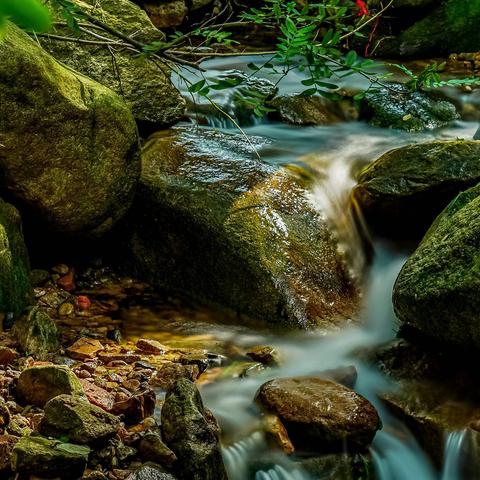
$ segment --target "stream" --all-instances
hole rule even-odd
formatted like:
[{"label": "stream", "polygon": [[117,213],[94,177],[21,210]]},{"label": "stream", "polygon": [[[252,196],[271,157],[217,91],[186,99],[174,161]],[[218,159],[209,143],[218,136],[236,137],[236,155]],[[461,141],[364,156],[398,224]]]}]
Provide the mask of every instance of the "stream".
[{"label": "stream", "polygon": [[[311,480],[330,477],[312,477],[303,469],[299,458],[291,458],[269,449],[259,427],[259,413],[252,406],[252,400],[259,386],[273,378],[307,375],[324,370],[353,365],[359,374],[355,390],[370,400],[379,411],[383,424],[371,447],[375,476],[380,480],[460,480],[461,449],[464,436],[462,432],[451,432],[445,442],[443,470],[438,472],[407,428],[389,413],[376,395],[389,388],[390,381],[373,366],[362,362],[356,352],[375,347],[395,337],[397,325],[392,309],[391,294],[394,281],[408,254],[398,246],[376,241],[374,258],[368,277],[361,324],[326,336],[322,331],[278,336],[258,333],[257,343],[277,347],[284,362],[284,367],[269,370],[251,377],[216,382],[202,386],[202,398],[218,419],[225,437],[223,454],[230,480]],[[359,121],[312,127],[298,127],[266,120],[261,122],[252,118],[243,128],[246,135],[263,137],[271,142],[258,152],[264,161],[284,165],[299,164],[319,174],[312,175],[311,200],[337,231],[340,248],[347,250],[353,269],[360,269],[365,260],[358,232],[346,209],[349,194],[354,184],[352,171],[356,165],[368,163],[390,149],[408,144],[436,139],[472,138],[477,128],[477,122],[458,121],[446,128],[416,134],[372,127]],[[248,72],[246,64],[259,58],[231,57],[204,62],[210,76],[219,76],[230,69]],[[239,133],[232,123],[217,116],[200,113],[202,128],[219,129],[228,133]],[[302,77],[291,73],[280,86],[281,94],[294,93]],[[230,93],[215,92],[214,100],[233,116],[236,112],[231,106]],[[364,80],[351,76],[348,81],[351,88],[365,87]],[[176,78],[186,98],[190,96],[181,81]],[[480,97],[470,94],[469,101],[478,104]],[[199,119],[199,113],[190,112],[192,123]],[[193,73],[184,70],[183,74],[195,80]],[[464,101],[463,95],[454,93],[458,102]],[[234,340],[240,344],[243,338],[240,333]],[[354,478],[347,474],[336,478]]]}]

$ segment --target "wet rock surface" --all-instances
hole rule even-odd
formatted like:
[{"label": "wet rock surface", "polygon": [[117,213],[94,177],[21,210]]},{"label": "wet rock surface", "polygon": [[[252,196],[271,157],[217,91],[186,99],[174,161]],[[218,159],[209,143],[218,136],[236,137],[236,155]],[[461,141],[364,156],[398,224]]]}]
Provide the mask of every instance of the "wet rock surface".
[{"label": "wet rock surface", "polygon": [[401,270],[394,287],[393,297],[395,313],[404,324],[419,330],[432,338],[452,344],[461,345],[465,348],[480,347],[479,320],[480,305],[478,265],[480,264],[480,186],[477,185],[457,196],[437,218],[426,234],[420,245]]},{"label": "wet rock surface", "polygon": [[178,458],[177,470],[180,479],[203,480],[209,480],[226,479],[227,477],[220,449],[219,429],[213,416],[205,411],[202,400],[195,384],[185,379],[180,379],[168,393],[162,408],[162,431],[166,444],[171,448]]},{"label": "wet rock surface", "polygon": [[308,450],[322,452],[341,449],[347,444],[351,450],[364,450],[373,439],[376,432],[381,426],[379,417],[375,409],[367,400],[346,387],[328,380],[317,377],[298,377],[272,380],[261,386],[255,397],[256,402],[268,411],[277,415],[285,426],[294,445]]},{"label": "wet rock surface", "polygon": [[61,65],[17,27],[8,25],[5,39],[0,46],[2,60],[0,67],[0,142],[3,146],[0,153],[0,169],[2,176],[2,188],[20,208],[24,219],[29,218],[32,225],[48,226],[52,232],[68,235],[97,236],[109,230],[129,207],[139,174],[138,140],[135,122],[127,106],[119,96],[103,86]]},{"label": "wet rock surface", "polygon": [[360,171],[357,177],[358,184],[353,191],[353,197],[360,207],[368,222],[378,233],[399,238],[410,238],[424,234],[436,217],[458,193],[477,184],[480,180],[480,141],[460,140],[458,141],[437,141],[411,145],[389,151]]},{"label": "wet rock surface", "polygon": [[[236,135],[226,135],[210,131],[197,132],[190,129],[172,129],[152,136],[144,147],[142,182],[132,216],[128,220],[130,232],[126,249],[131,269],[161,287],[178,289],[231,308],[240,313],[278,327],[305,328],[316,326],[331,328],[344,323],[354,315],[358,302],[358,290],[327,224],[309,202],[306,191],[284,172],[257,160],[251,146]],[[251,137],[250,142],[259,142]]]}]

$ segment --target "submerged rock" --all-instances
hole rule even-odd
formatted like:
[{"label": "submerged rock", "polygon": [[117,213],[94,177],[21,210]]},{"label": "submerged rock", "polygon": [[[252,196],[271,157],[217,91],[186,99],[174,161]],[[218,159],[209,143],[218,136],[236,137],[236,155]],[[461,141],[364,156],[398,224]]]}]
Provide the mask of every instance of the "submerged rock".
[{"label": "submerged rock", "polygon": [[[195,129],[172,129],[152,136],[144,147],[142,180],[135,206],[128,220],[130,232],[127,237],[127,260],[133,272],[147,278],[160,287],[185,291],[202,299],[216,302],[248,316],[273,325],[293,328],[328,327],[343,324],[355,313],[359,299],[357,287],[345,259],[339,252],[332,232],[326,221],[310,202],[307,191],[301,187],[285,172],[258,160],[253,154],[252,147],[239,136]],[[249,141],[261,148],[260,140],[251,137]]]},{"label": "submerged rock", "polygon": [[437,218],[426,234],[420,245],[401,270],[394,287],[393,297],[395,312],[403,324],[417,329],[431,337],[448,343],[469,347],[480,348],[480,184],[457,196]]},{"label": "submerged rock", "polygon": [[0,254],[0,311],[5,313],[12,312],[17,316],[30,301],[32,297],[32,291],[30,281],[30,269],[28,253],[24,243],[20,214],[13,206],[0,199],[0,243],[1,247]]},{"label": "submerged rock", "polygon": [[172,474],[166,472],[159,466],[153,463],[146,463],[137,470],[127,477],[127,480],[177,480]]},{"label": "submerged rock", "polygon": [[290,437],[296,448],[301,448],[312,451],[325,452],[335,450],[342,450],[347,445],[350,450],[365,450],[373,439],[377,430],[381,427],[380,419],[374,407],[364,398],[348,388],[334,382],[317,377],[298,377],[272,380],[262,385],[256,395],[255,400],[268,411],[277,415],[285,426]]},{"label": "submerged rock", "polygon": [[[42,46],[56,58],[72,68],[113,90],[125,99],[140,127],[145,126],[150,128],[171,125],[180,120],[185,110],[185,102],[170,81],[171,70],[164,64],[156,64],[151,60],[123,47],[96,45],[74,42],[59,41],[52,38],[44,37],[40,39]],[[144,10],[129,0],[73,0],[73,3],[91,15],[124,34],[130,36],[135,40],[147,44],[152,42],[165,40],[164,34],[153,25]],[[69,28],[56,25],[53,34],[71,36],[72,32]],[[57,19],[63,21],[61,14],[55,6],[49,1]],[[82,32],[79,37],[84,40],[96,40],[91,36]],[[99,32],[106,37],[110,35],[106,32]]]},{"label": "submerged rock", "polygon": [[67,366],[51,365],[45,366],[36,366],[25,369],[20,375],[18,379],[16,393],[17,398],[21,404],[28,405],[34,405],[42,407],[50,400],[55,397],[62,394],[84,396],[84,391],[81,384],[75,374]]},{"label": "submerged rock", "polygon": [[480,182],[480,141],[452,140],[454,141],[437,141],[406,146],[389,151],[360,171],[353,195],[370,225],[381,234],[404,238],[411,238],[425,233],[434,219],[459,192]]},{"label": "submerged rock", "polygon": [[226,480],[227,477],[221,453],[218,426],[212,414],[205,409],[199,392],[194,383],[185,379],[180,379],[168,393],[162,408],[161,416],[163,437],[168,447],[174,452],[178,459],[177,467],[180,478],[184,480]]},{"label": "submerged rock", "polygon": [[40,437],[23,437],[15,446],[13,450],[11,461],[12,470],[18,474],[25,475],[34,475],[42,477],[55,477],[68,480],[80,478],[85,469],[90,451],[88,447],[65,443]]},{"label": "submerged rock", "polygon": [[64,436],[68,437],[70,441],[80,444],[84,444],[101,443],[114,436],[120,427],[120,423],[118,418],[91,404],[85,398],[68,395],[58,395],[46,403],[44,410],[44,416],[40,424],[39,429],[42,434],[49,437],[60,437]]},{"label": "submerged rock", "polygon": [[395,128],[414,132],[442,127],[455,119],[459,118],[455,105],[448,100],[438,95],[420,91],[411,92],[401,84],[390,83],[388,89],[384,87],[367,91],[361,105],[360,116],[374,126],[385,128]]},{"label": "submerged rock", "polygon": [[30,355],[34,355],[38,359],[44,359],[50,353],[54,352],[59,348],[58,333],[57,328],[55,323],[48,314],[37,307],[32,307],[27,314],[23,315],[15,321],[12,331],[19,343],[22,351]]},{"label": "submerged rock", "polygon": [[128,108],[119,96],[101,85],[61,65],[18,28],[9,24],[0,48],[0,155],[1,188],[21,207],[26,217],[33,223],[48,227],[53,231],[69,235],[99,235],[110,229],[129,207],[139,174],[138,142],[135,122]]}]

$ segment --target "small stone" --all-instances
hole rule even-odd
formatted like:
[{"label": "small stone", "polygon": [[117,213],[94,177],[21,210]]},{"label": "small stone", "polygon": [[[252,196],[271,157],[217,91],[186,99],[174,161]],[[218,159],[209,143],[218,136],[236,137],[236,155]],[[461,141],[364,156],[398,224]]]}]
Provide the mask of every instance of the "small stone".
[{"label": "small stone", "polygon": [[0,365],[6,365],[10,364],[19,357],[19,353],[14,350],[8,347],[2,346],[0,346]]},{"label": "small stone", "polygon": [[197,365],[182,365],[171,362],[166,362],[159,366],[155,375],[150,380],[151,385],[160,387],[166,391],[170,390],[177,380],[184,378],[194,381],[196,380],[199,374],[199,370]]},{"label": "small stone", "polygon": [[43,407],[49,400],[58,395],[65,394],[84,396],[85,394],[79,379],[75,375],[72,370],[65,366],[51,365],[45,366],[35,366],[24,370],[20,375],[18,379],[16,393],[19,402],[23,404]]},{"label": "small stone", "polygon": [[58,314],[61,316],[68,316],[73,314],[75,309],[74,310],[74,305],[68,302],[64,302],[66,303],[61,304],[59,308],[58,309]]},{"label": "small stone", "polygon": [[29,436],[32,432],[32,426],[28,418],[20,414],[17,414],[12,416],[9,424],[7,429],[7,433],[20,437]]},{"label": "small stone", "polygon": [[59,265],[55,265],[52,269],[52,271],[61,275],[66,275],[70,270],[70,268],[65,264],[57,264]]},{"label": "small stone", "polygon": [[117,402],[113,405],[112,413],[119,415],[124,415],[126,424],[135,424],[154,414],[156,399],[155,392],[151,389],[147,389],[144,391],[136,394],[123,401]]},{"label": "small stone", "polygon": [[10,422],[11,417],[9,408],[8,407],[6,403],[0,398],[0,426],[1,428],[5,428]]},{"label": "small stone", "polygon": [[78,309],[82,310],[86,310],[90,309],[91,305],[91,302],[89,298],[85,296],[81,295],[76,297],[76,305]]},{"label": "small stone", "polygon": [[75,290],[76,286],[74,280],[74,271],[72,268],[68,273],[64,275],[60,278],[56,282],[58,286],[67,292],[71,293],[71,292]]},{"label": "small stone", "polygon": [[86,370],[83,369],[79,369],[75,371],[75,375],[76,374],[78,378],[86,379],[87,378],[91,378],[92,375]]},{"label": "small stone", "polygon": [[13,449],[11,460],[11,466],[13,471],[22,475],[36,475],[40,477],[60,477],[64,479],[75,479],[81,477],[85,469],[90,450],[88,447],[59,442],[54,440],[49,440],[42,437],[25,437],[20,439]]},{"label": "small stone", "polygon": [[137,354],[129,353],[100,353],[98,356],[104,364],[108,364],[114,361],[122,361],[128,364],[134,363],[141,360],[141,356]]},{"label": "small stone", "polygon": [[295,449],[289,437],[286,429],[279,418],[275,415],[266,415],[263,419],[263,427],[266,434],[267,442],[273,446],[273,447],[280,448],[285,454],[290,455],[294,453]]},{"label": "small stone", "polygon": [[156,434],[146,434],[141,440],[138,447],[140,458],[144,461],[151,461],[159,464],[169,469],[172,468],[177,458],[175,454],[164,444],[160,436]]},{"label": "small stone", "polygon": [[40,425],[40,432],[44,435],[50,437],[56,437],[67,436],[70,441],[80,444],[101,443],[114,436],[120,427],[120,423],[117,418],[98,407],[90,404],[88,400],[68,395],[59,395],[51,400],[45,405],[43,418]]},{"label": "small stone", "polygon": [[139,381],[135,379],[130,379],[122,382],[122,386],[128,390],[132,392],[133,392],[139,389],[140,387],[140,381]]},{"label": "small stone", "polygon": [[95,339],[83,337],[78,340],[66,350],[69,356],[75,359],[84,361],[87,360],[94,359],[97,353],[105,349],[101,342]]},{"label": "small stone", "polygon": [[279,356],[278,352],[275,348],[268,346],[256,346],[251,348],[247,355],[255,361],[263,364],[268,366],[275,367],[279,366]]},{"label": "small stone", "polygon": [[147,463],[143,465],[129,476],[128,476],[126,480],[178,480],[174,476],[169,473],[166,473],[159,465]]},{"label": "small stone", "polygon": [[147,339],[139,339],[136,343],[136,347],[140,350],[147,353],[162,355],[168,349],[158,341]]},{"label": "small stone", "polygon": [[115,400],[115,396],[103,388],[98,386],[91,382],[85,379],[79,379],[80,382],[85,392],[87,399],[93,404],[99,407],[108,412],[112,410]]}]

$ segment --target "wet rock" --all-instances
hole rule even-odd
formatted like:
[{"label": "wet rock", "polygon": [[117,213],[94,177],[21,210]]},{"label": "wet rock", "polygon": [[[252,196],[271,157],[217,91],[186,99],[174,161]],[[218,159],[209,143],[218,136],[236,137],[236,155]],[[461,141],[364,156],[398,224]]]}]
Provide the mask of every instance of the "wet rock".
[{"label": "wet rock", "polygon": [[406,87],[400,84],[391,83],[388,88],[375,89],[374,91],[366,93],[362,103],[360,115],[372,125],[377,127],[403,129],[412,132],[438,128],[460,117],[459,116],[453,103],[441,96],[419,91],[409,92]]},{"label": "wet rock", "polygon": [[191,480],[218,480],[228,478],[223,463],[220,446],[218,426],[211,414],[207,414],[200,395],[194,383],[185,379],[180,379],[167,394],[161,413],[163,438],[168,447],[174,452],[178,459],[178,471],[180,479]]},{"label": "wet rock", "polygon": [[85,379],[79,379],[80,382],[85,392],[86,397],[91,403],[99,407],[108,412],[112,411],[115,400],[115,395],[89,381]]},{"label": "wet rock", "polygon": [[183,365],[171,362],[166,362],[158,367],[155,375],[150,380],[151,385],[160,387],[166,391],[170,390],[179,379],[184,378],[192,381],[196,380],[200,373],[197,365]]},{"label": "wet rock", "polygon": [[73,304],[68,302],[64,302],[66,303],[62,303],[58,309],[58,314],[61,316],[69,316],[73,314],[75,310],[75,308]]},{"label": "wet rock", "polygon": [[37,307],[32,307],[27,314],[23,315],[16,320],[13,329],[13,333],[17,339],[23,352],[33,355],[39,359],[43,359],[50,353],[56,351],[59,347],[57,327],[55,323],[46,312]]},{"label": "wet rock", "polygon": [[177,480],[172,474],[166,472],[159,466],[152,463],[146,463],[128,477],[127,476],[127,480]]},{"label": "wet rock", "polygon": [[66,351],[70,357],[78,360],[85,361],[95,358],[98,352],[104,350],[104,347],[100,341],[92,338],[82,337],[69,347]]},{"label": "wet rock", "polygon": [[186,17],[188,9],[183,0],[175,0],[158,3],[152,3],[148,2],[144,3],[144,7],[153,24],[160,29],[173,27],[181,25]]},{"label": "wet rock", "polygon": [[22,208],[23,217],[57,232],[72,235],[99,235],[110,229],[129,207],[139,173],[138,142],[135,122],[128,108],[121,98],[105,87],[61,65],[17,27],[9,24],[4,41],[0,44],[0,142],[3,146],[0,152],[0,167],[3,188]]},{"label": "wet rock", "polygon": [[176,455],[164,444],[160,436],[156,434],[145,434],[140,441],[138,448],[140,458],[144,461],[151,461],[161,465],[169,469],[173,467],[177,459]]},{"label": "wet rock", "polygon": [[[170,81],[170,69],[164,65],[160,68],[149,59],[140,57],[135,53],[122,48],[110,47],[116,59],[112,64],[112,56],[109,49],[81,43],[57,41],[51,38],[41,38],[42,46],[56,58],[75,70],[110,88],[123,97],[131,109],[140,126],[149,128],[170,125],[179,121],[184,114],[185,102]],[[128,0],[74,0],[74,4],[79,6],[90,14],[127,35],[131,35],[135,40],[148,44],[155,41],[164,41],[165,37],[152,23],[143,9]],[[70,35],[68,27],[56,26],[56,34]],[[61,14],[53,2],[49,2],[55,12],[55,17],[62,22]],[[80,34],[80,38],[91,40],[91,36]]]},{"label": "wet rock", "polygon": [[62,479],[68,480],[81,477],[85,469],[90,451],[88,447],[59,442],[54,440],[50,440],[40,437],[23,437],[14,447],[11,460],[11,466],[13,471],[19,474],[28,475],[36,475],[42,477],[59,477]]},{"label": "wet rock", "polygon": [[389,151],[358,173],[358,184],[354,190],[354,197],[370,225],[381,234],[404,238],[414,238],[420,234],[424,234],[434,219],[459,192],[477,184],[480,180],[480,141],[439,141],[410,145]]},{"label": "wet rock", "polygon": [[246,354],[255,361],[271,367],[277,367],[280,363],[280,359],[278,351],[275,348],[267,346],[255,346],[250,349]]},{"label": "wet rock", "polygon": [[67,436],[71,442],[82,444],[101,443],[115,435],[119,428],[120,424],[119,420],[114,416],[91,404],[86,399],[67,395],[60,395],[50,400],[44,407],[44,416],[40,424],[40,432],[44,435],[50,437],[56,437]]},{"label": "wet rock", "polygon": [[266,437],[267,442],[274,448],[278,448],[286,454],[290,455],[294,453],[295,449],[288,435],[288,433],[278,416],[268,414],[263,417],[263,427]]},{"label": "wet rock", "polygon": [[11,363],[19,357],[19,355],[17,351],[11,348],[3,346],[0,346],[0,365],[3,365],[1,366],[7,365]]},{"label": "wet rock", "polygon": [[69,293],[75,290],[76,286],[75,284],[74,277],[75,274],[73,269],[71,269],[68,273],[59,278],[56,282],[58,286]]},{"label": "wet rock", "polygon": [[10,435],[0,435],[0,473],[10,468],[11,458],[13,449],[15,445],[19,440],[17,437]]},{"label": "wet rock", "polygon": [[136,354],[130,353],[124,353],[116,352],[118,353],[110,352],[102,352],[98,354],[98,356],[104,364],[109,364],[112,362],[124,362],[124,364],[131,364],[137,362],[141,360],[141,356]]},{"label": "wet rock", "polygon": [[84,396],[84,391],[80,382],[73,372],[67,366],[51,365],[45,366],[36,366],[25,369],[20,375],[17,382],[16,395],[18,400],[21,404],[32,405],[43,407],[48,401],[57,396],[62,394]]},{"label": "wet rock", "polygon": [[[10,312],[17,316],[32,299],[32,291],[30,281],[30,269],[28,253],[24,243],[20,214],[13,206],[0,199],[0,243],[1,247],[0,254],[0,311],[5,313]],[[2,142],[3,136],[0,132],[0,145]],[[0,107],[0,117],[2,110]],[[2,158],[0,153],[0,163]],[[0,118],[0,127],[2,122]]]},{"label": "wet rock", "polygon": [[50,278],[50,274],[48,271],[39,269],[35,269],[31,271],[30,276],[30,282],[33,287],[36,287],[44,285]]},{"label": "wet rock", "polygon": [[340,104],[319,96],[314,96],[308,97],[300,95],[294,95],[290,96],[279,96],[268,102],[268,106],[274,108],[276,111],[269,114],[271,118],[280,120],[285,123],[304,126],[315,125],[330,125],[346,119],[341,109]]},{"label": "wet rock", "polygon": [[112,412],[117,415],[124,415],[124,421],[128,424],[135,424],[154,414],[156,398],[154,391],[151,389],[146,389],[143,391],[135,394],[122,401],[118,401],[113,405]]},{"label": "wet rock", "polygon": [[364,450],[374,438],[376,432],[381,426],[379,417],[374,407],[364,398],[348,388],[334,382],[316,377],[298,377],[273,380],[262,385],[256,395],[256,401],[268,411],[278,416],[284,425],[295,447],[315,451],[323,452],[344,448],[346,443],[351,450]]},{"label": "wet rock", "polygon": [[333,454],[310,458],[299,462],[301,468],[314,478],[320,478],[323,480],[341,480],[353,478],[357,479],[366,479],[375,478],[374,473],[374,467],[371,457],[367,454],[359,454],[344,453],[340,454]]},{"label": "wet rock", "polygon": [[160,355],[164,353],[168,349],[158,341],[147,339],[139,339],[136,343],[136,347],[140,350],[147,353]]},{"label": "wet rock", "polygon": [[480,3],[476,0],[467,1],[463,0],[446,0],[442,2],[435,2],[436,7],[413,24],[405,29],[397,36],[390,35],[378,40],[378,46],[375,50],[375,54],[384,58],[393,57],[412,57],[421,58],[442,57],[450,53],[467,52],[476,52],[480,43],[480,33],[476,27],[480,20]]},{"label": "wet rock", "polygon": [[426,234],[420,245],[401,270],[394,287],[393,297],[395,312],[403,324],[414,328],[435,339],[465,347],[480,347],[480,275],[478,274],[480,262],[480,184],[457,196],[437,218]]},{"label": "wet rock", "polygon": [[[358,304],[358,291],[343,257],[339,253],[330,229],[320,214],[313,209],[305,191],[287,174],[257,160],[250,146],[238,136],[215,132],[176,128],[153,135],[146,144],[143,153],[143,174],[136,205],[128,221],[130,233],[127,240],[126,255],[132,271],[161,287],[186,291],[203,300],[211,300],[266,323],[290,328],[329,327],[340,325],[353,316]],[[250,140],[260,148],[263,142],[250,136]]]}]

